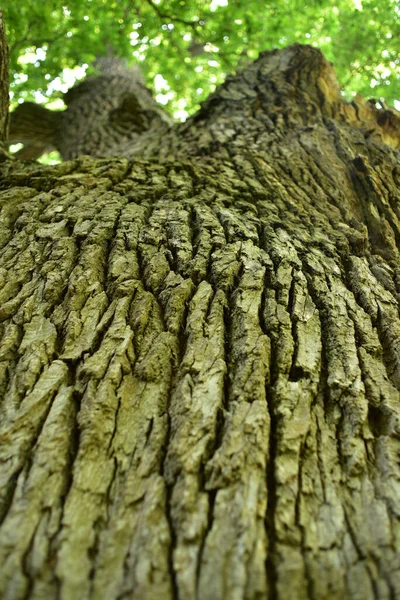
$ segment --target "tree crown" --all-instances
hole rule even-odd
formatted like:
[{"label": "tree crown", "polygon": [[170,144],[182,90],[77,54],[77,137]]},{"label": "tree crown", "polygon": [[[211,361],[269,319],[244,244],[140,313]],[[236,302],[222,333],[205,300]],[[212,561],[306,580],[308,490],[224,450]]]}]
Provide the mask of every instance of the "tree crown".
[{"label": "tree crown", "polygon": [[339,80],[346,91],[386,99],[389,103],[400,99],[400,64],[396,42],[400,37],[400,9],[396,0],[341,0],[333,4],[330,0],[311,0],[305,3],[295,0],[261,3],[257,0],[147,0],[143,1],[67,0],[62,3],[25,0],[23,5],[10,2],[5,4],[4,13],[10,47],[10,63],[12,100],[38,100],[45,104],[61,95],[71,84],[71,78],[82,78],[87,70],[90,74],[95,58],[110,51],[132,63],[139,62],[149,83],[153,82],[157,100],[166,105],[176,118],[184,118],[186,114],[194,112],[198,105],[225,76],[239,65],[255,59],[260,50],[286,46],[294,42],[305,43],[318,46],[329,60],[333,61]]}]

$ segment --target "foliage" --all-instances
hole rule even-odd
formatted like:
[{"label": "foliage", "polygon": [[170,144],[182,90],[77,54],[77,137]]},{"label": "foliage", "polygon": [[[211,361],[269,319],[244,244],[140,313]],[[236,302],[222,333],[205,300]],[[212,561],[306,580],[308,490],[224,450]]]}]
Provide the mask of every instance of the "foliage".
[{"label": "foliage", "polygon": [[68,69],[85,66],[72,74],[83,77],[88,64],[111,49],[117,55],[126,58],[129,63],[140,62],[149,83],[153,81],[158,100],[167,105],[177,118],[194,111],[199,103],[228,72],[256,57],[260,51],[299,42],[318,46],[335,65],[339,79],[346,90],[360,93],[367,97],[384,98],[389,102],[400,99],[400,64],[396,39],[400,39],[400,7],[397,0],[342,0],[334,3],[329,0],[286,0],[271,2],[248,0],[66,0],[62,4],[54,1],[21,0],[21,2],[7,2],[3,10],[6,22],[11,53],[11,88],[14,99],[34,99],[45,102],[58,96],[69,86],[62,84]]}]

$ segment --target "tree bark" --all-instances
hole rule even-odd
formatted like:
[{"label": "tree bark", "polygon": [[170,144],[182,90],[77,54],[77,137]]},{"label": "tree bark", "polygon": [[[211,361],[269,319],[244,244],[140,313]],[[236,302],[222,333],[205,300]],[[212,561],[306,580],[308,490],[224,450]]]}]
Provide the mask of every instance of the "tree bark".
[{"label": "tree bark", "polygon": [[118,155],[141,139],[157,136],[161,138],[173,122],[172,117],[154,101],[150,90],[146,86],[141,72],[136,68],[128,68],[117,58],[109,56],[98,60],[96,64],[102,75],[86,78],[63,95],[67,107],[64,111],[52,111],[30,102],[25,102],[18,106],[11,116],[9,143],[23,143],[24,147],[18,151],[16,157],[23,160],[31,160],[39,158],[44,153],[57,149],[64,161],[85,154],[97,157]]},{"label": "tree bark", "polygon": [[1,193],[0,389],[2,394],[0,464],[0,596],[5,599],[261,600],[392,599],[400,596],[400,451],[399,186],[400,178],[398,118],[395,112],[358,99],[344,103],[331,66],[314,48],[297,46],[264,54],[249,68],[228,79],[187,123],[143,137],[122,149],[127,157],[81,158],[49,168],[32,163],[8,162],[2,166]]},{"label": "tree bark", "polygon": [[9,156],[7,150],[8,124],[9,116],[8,112],[9,104],[9,74],[8,70],[9,62],[8,47],[5,34],[5,26],[3,16],[0,9],[0,161],[10,157]]}]

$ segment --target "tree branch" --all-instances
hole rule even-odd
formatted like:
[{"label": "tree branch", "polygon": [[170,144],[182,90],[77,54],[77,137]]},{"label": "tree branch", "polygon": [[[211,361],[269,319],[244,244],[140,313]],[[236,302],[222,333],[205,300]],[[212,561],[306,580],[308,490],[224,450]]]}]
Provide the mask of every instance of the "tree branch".
[{"label": "tree branch", "polygon": [[174,21],[188,26],[194,29],[196,27],[201,25],[201,20],[192,21],[188,21],[180,18],[174,15],[174,16],[161,12],[157,5],[151,0],[146,0],[146,2],[154,11],[161,20],[165,20]]}]

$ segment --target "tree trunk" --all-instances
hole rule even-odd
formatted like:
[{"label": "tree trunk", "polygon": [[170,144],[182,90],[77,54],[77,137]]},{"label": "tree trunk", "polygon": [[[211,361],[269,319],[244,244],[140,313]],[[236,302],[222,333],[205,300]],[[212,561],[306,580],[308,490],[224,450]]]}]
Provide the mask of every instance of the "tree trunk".
[{"label": "tree trunk", "polygon": [[5,26],[3,16],[0,9],[0,161],[4,160],[9,157],[6,146],[8,130],[8,124],[9,116],[8,112],[9,104],[9,99],[8,95],[9,91],[8,62],[8,47],[5,35]]},{"label": "tree trunk", "polygon": [[400,448],[399,189],[400,177],[398,116],[359,98],[349,105],[343,101],[330,64],[314,48],[294,46],[283,51],[264,53],[255,63],[220,87],[189,122],[126,145],[124,158],[81,158],[49,168],[19,161],[3,163],[1,185],[1,318],[0,597],[6,600],[32,599],[91,600],[253,600],[394,599],[400,597]]}]

